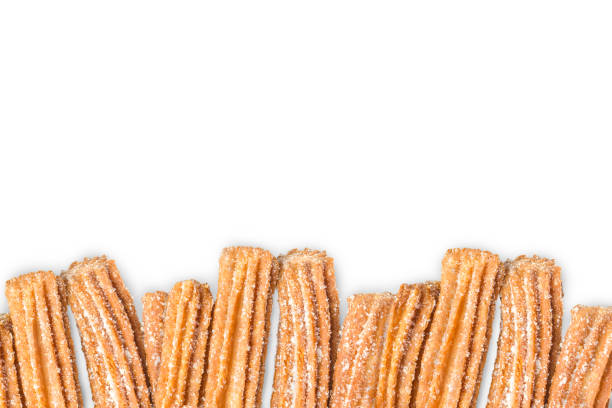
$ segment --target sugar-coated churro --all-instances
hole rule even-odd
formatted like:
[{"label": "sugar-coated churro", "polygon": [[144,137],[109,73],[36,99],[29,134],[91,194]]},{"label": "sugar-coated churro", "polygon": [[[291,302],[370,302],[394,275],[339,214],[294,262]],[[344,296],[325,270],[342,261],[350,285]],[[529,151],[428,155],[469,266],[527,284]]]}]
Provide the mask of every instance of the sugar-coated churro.
[{"label": "sugar-coated churro", "polygon": [[163,338],[160,369],[154,400],[155,408],[196,407],[200,401],[204,380],[205,361],[213,299],[207,284],[201,284],[194,280],[187,280],[176,284],[170,292],[166,308],[163,329]]},{"label": "sugar-coated churro", "polygon": [[562,314],[562,294],[560,268],[551,260],[543,258],[522,256],[505,264],[506,270],[505,282],[501,290],[501,327],[496,360],[489,395],[487,407],[492,408],[530,407],[541,408],[545,405],[553,369],[560,349]]},{"label": "sugar-coated churro", "polygon": [[270,407],[275,408],[297,408],[304,407],[323,408],[328,406],[331,379],[339,335],[339,301],[336,287],[333,260],[323,252],[306,249],[301,251],[293,250],[279,259],[281,264],[281,274],[279,288],[280,317],[275,368],[273,392]]},{"label": "sugar-coated churro", "polygon": [[548,403],[548,408],[577,407],[585,407],[604,408],[608,406],[608,402],[612,389],[612,307],[598,307],[576,306],[571,311],[571,322],[564,338],[551,385]]},{"label": "sugar-coated churro", "polygon": [[39,407],[56,407],[77,408],[82,406],[82,400],[74,354],[74,350],[66,308],[65,283],[50,271],[40,271],[19,276],[6,282],[6,295],[8,301],[21,382],[26,406]]},{"label": "sugar-coated churro", "polygon": [[479,386],[490,337],[495,308],[495,300],[498,295],[503,273],[498,256],[486,251],[467,249],[452,249],[447,252],[442,263],[442,274],[440,295],[421,360],[415,404],[415,408],[437,408],[474,407],[477,400]]},{"label": "sugar-coated churro", "polygon": [[23,404],[23,398],[18,377],[17,363],[14,348],[14,338],[12,332],[12,326],[8,314],[0,314],[0,408],[22,408]]},{"label": "sugar-coated churro", "polygon": [[114,262],[104,257],[97,257],[72,264],[68,270],[62,274],[68,286],[69,302],[80,332],[83,351],[86,359],[93,400],[97,407],[114,407],[147,408],[151,407],[151,403],[145,365],[143,332],[135,310],[133,300],[122,279]]},{"label": "sugar-coated churro", "polygon": [[330,407],[335,408],[373,407],[375,403],[381,356],[384,345],[389,313],[395,297],[389,293],[352,295],[348,300],[348,312],[343,324],[340,343],[334,372],[332,393]]},{"label": "sugar-coated churro", "polygon": [[164,316],[168,295],[166,292],[160,291],[145,293],[142,299],[143,313],[144,345],[145,349],[147,370],[150,382],[151,394],[154,395],[156,382],[158,377],[161,358],[163,334],[163,326]]},{"label": "sugar-coated churro", "polygon": [[219,263],[218,291],[214,308],[207,365],[206,381],[203,405],[208,408],[251,408],[260,406],[268,334],[273,293],[278,279],[279,269],[277,260],[267,251],[258,248],[244,247],[231,247],[223,250]]},{"label": "sugar-coated churro", "polygon": [[439,282],[429,282],[420,284],[402,285],[397,293],[391,310],[380,367],[380,373],[377,388],[375,408],[393,408],[408,407],[413,397],[418,379],[415,379],[418,364],[423,348],[425,337],[430,324],[439,294],[440,286]]}]

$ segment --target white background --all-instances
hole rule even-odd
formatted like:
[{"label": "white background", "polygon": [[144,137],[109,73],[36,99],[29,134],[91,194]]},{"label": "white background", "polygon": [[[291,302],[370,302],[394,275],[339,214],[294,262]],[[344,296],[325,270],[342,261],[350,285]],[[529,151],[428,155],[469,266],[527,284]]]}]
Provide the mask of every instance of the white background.
[{"label": "white background", "polygon": [[[395,291],[401,283],[437,278],[446,248],[464,246],[490,249],[505,258],[525,253],[554,257],[563,269],[566,314],[574,303],[612,304],[610,263],[612,198],[610,189],[612,117],[612,6],[609,1],[286,1],[59,1],[0,1],[0,279],[39,269],[64,270],[73,260],[104,253],[115,259],[138,305],[143,294],[189,277],[208,282],[215,291],[217,260],[223,246],[250,243],[278,253],[304,246],[325,249],[335,258],[341,298],[362,291]],[[276,326],[273,330],[263,406],[269,401]],[[488,390],[489,364],[481,392],[481,408]],[[80,374],[85,394],[90,395],[83,367]],[[494,337],[488,363],[495,358]]]}]

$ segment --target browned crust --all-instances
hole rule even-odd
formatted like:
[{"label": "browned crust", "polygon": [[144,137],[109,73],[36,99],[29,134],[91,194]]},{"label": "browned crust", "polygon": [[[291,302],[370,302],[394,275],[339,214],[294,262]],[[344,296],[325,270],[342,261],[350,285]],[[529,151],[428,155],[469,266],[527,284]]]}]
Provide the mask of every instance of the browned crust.
[{"label": "browned crust", "polygon": [[114,262],[103,256],[73,263],[68,270],[62,274],[67,284],[70,304],[80,333],[83,351],[86,359],[93,400],[96,406],[109,406],[151,408],[148,380],[145,369],[144,344],[143,332],[137,316],[132,298],[124,284]]},{"label": "browned crust", "polygon": [[442,274],[440,294],[421,362],[415,404],[416,408],[455,407],[467,408],[474,405],[476,399],[490,337],[495,300],[498,295],[499,281],[504,274],[498,256],[486,251],[471,249],[452,249],[447,252],[442,263]]},{"label": "browned crust", "polygon": [[225,248],[220,259],[218,291],[214,308],[209,351],[207,361],[207,375],[204,396],[202,403],[205,407],[257,407],[260,401],[270,316],[271,300],[278,278],[278,262],[269,252],[259,248],[243,247]]},{"label": "browned crust", "polygon": [[77,408],[83,405],[74,355],[74,350],[66,311],[65,290],[63,282],[50,271],[40,271],[19,276],[6,282],[6,293],[13,325],[14,343],[20,369],[20,377],[26,404],[30,406],[57,406]]},{"label": "browned crust", "polygon": [[[328,402],[339,329],[339,315],[338,300],[333,263],[333,259],[327,256],[325,252],[306,249],[304,250],[293,250],[279,259],[281,263],[281,277],[279,285],[279,301],[281,313],[279,326],[273,392],[270,406],[275,408],[308,406],[313,407],[327,407]],[[297,342],[304,342],[304,357],[296,348]],[[296,369],[299,375],[292,375]]]},{"label": "browned crust", "polygon": [[347,407],[369,407],[375,404],[381,357],[385,341],[385,334],[390,311],[395,297],[389,293],[352,295],[348,300],[348,313],[343,325],[338,355],[334,372],[333,388],[330,407],[334,408]]},{"label": "browned crust", "polygon": [[612,307],[598,307],[576,306],[572,309],[570,325],[565,336],[555,370],[550,391],[549,408],[574,407],[587,407],[602,408],[606,407],[612,388],[612,372],[610,368],[612,356]]}]

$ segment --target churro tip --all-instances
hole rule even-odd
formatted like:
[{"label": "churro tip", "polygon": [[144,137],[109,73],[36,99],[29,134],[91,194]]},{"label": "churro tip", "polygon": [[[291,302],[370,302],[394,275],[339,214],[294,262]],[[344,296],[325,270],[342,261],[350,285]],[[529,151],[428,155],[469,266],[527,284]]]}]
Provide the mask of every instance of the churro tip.
[{"label": "churro tip", "polygon": [[595,312],[600,313],[611,313],[612,315],[612,306],[590,306],[578,304],[572,307],[571,312],[572,315],[577,314],[575,315],[586,313],[591,313]]},{"label": "churro tip", "polygon": [[508,275],[512,273],[522,273],[537,270],[544,272],[549,273],[552,279],[551,284],[557,287],[560,293],[560,296],[563,297],[563,290],[561,286],[561,267],[557,265],[554,259],[550,258],[541,257],[537,255],[528,256],[526,255],[521,255],[513,259],[507,259],[503,264],[502,277],[502,283],[505,284],[505,281]]},{"label": "churro tip", "polygon": [[253,252],[260,256],[264,255],[272,257],[271,252],[265,249],[259,247],[245,246],[231,246],[223,248],[222,252],[222,256],[231,256],[237,253],[244,252]]},{"label": "churro tip", "polygon": [[499,256],[487,250],[472,248],[452,248],[447,250],[446,255],[447,257],[452,256],[458,256],[472,258],[483,256],[490,258],[499,260]]},{"label": "churro tip", "polygon": [[61,277],[67,279],[89,269],[93,267],[108,266],[115,266],[115,261],[108,259],[106,255],[102,255],[93,257],[86,257],[81,261],[76,261],[72,262],[67,270],[62,271]]},{"label": "churro tip", "polygon": [[542,257],[535,255],[529,256],[525,255],[521,255],[513,259],[508,259],[504,262],[504,266],[508,268],[517,268],[527,264],[535,266],[550,268],[554,270],[560,270],[561,268],[556,264],[555,259]]},{"label": "churro tip", "polygon": [[51,276],[56,277],[53,271],[49,270],[38,270],[40,271],[31,272],[20,275],[12,278],[6,281],[6,287],[12,286],[19,282],[30,281],[43,277]]},{"label": "churro tip", "polygon": [[154,290],[156,291],[146,292],[142,297],[142,299],[149,298],[166,298],[168,295],[168,293],[164,291],[158,290]]},{"label": "churro tip", "polygon": [[289,262],[295,260],[305,261],[305,262],[317,260],[324,260],[333,261],[333,258],[327,256],[326,250],[318,250],[307,248],[302,249],[294,248],[285,254],[278,257],[278,259],[281,264],[284,262]]}]

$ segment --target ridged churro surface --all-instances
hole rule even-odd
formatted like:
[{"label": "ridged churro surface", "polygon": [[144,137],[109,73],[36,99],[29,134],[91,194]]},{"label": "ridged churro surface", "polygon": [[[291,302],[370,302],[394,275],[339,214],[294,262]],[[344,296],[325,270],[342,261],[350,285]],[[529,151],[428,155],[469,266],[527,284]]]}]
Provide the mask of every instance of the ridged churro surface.
[{"label": "ridged churro surface", "polygon": [[429,282],[410,285],[404,284],[396,295],[391,310],[380,367],[380,373],[377,388],[375,408],[392,408],[409,407],[415,392],[417,382],[416,373],[423,348],[425,337],[429,328],[439,294],[440,286],[439,282]]},{"label": "ridged churro surface", "polygon": [[8,314],[0,314],[0,408],[22,408],[23,404],[23,398],[18,377],[17,363],[14,348],[14,341],[10,319]]},{"label": "ridged churro surface", "polygon": [[477,399],[481,376],[488,348],[495,308],[495,300],[498,295],[503,273],[498,256],[486,251],[470,249],[452,249],[447,252],[442,263],[442,274],[440,295],[421,360],[415,404],[416,408],[466,408],[475,406]]},{"label": "ridged churro surface", "polygon": [[376,294],[360,294],[349,297],[348,302],[348,312],[343,324],[341,338],[333,378],[333,388],[330,407],[335,408],[346,408],[371,407],[375,405],[377,386],[380,372],[380,365],[389,315],[395,297],[389,293],[378,293]]},{"label": "ridged churro surface", "polygon": [[168,295],[166,292],[160,291],[145,293],[142,299],[143,313],[144,347],[145,347],[146,361],[152,396],[155,392],[155,386],[157,381],[161,359],[163,335],[163,326],[164,316]]},{"label": "ridged churro surface", "polygon": [[565,335],[551,385],[548,407],[553,408],[577,407],[584,408],[607,408],[612,388],[612,307],[590,307],[578,305],[573,308],[571,314],[571,323]]},{"label": "ridged churro surface", "polygon": [[143,332],[135,310],[133,300],[124,283],[114,262],[104,257],[97,257],[72,264],[68,271],[61,274],[67,283],[70,303],[80,333],[83,351],[86,359],[92,395],[96,407],[114,407],[147,408],[151,407],[151,403],[145,365]]},{"label": "ridged churro surface", "polygon": [[66,311],[65,288],[63,281],[50,271],[42,271],[22,275],[6,282],[6,294],[9,306],[21,382],[26,405],[30,407],[58,407],[77,408],[82,406],[82,400],[74,356],[74,349]]},{"label": "ridged churro surface", "polygon": [[545,258],[522,256],[505,264],[506,270],[505,282],[501,290],[501,327],[496,360],[489,395],[487,408],[515,408],[526,407],[541,408],[545,406],[550,380],[560,350],[562,315],[562,293],[560,269],[553,261]]},{"label": "ridged churro surface", "polygon": [[209,350],[207,361],[206,384],[203,405],[208,408],[252,408],[260,405],[272,300],[272,296],[278,279],[279,269],[277,260],[266,250],[248,247],[231,247],[223,250],[219,263],[218,291],[214,308]]},{"label": "ridged churro surface", "polygon": [[339,336],[339,301],[336,287],[333,260],[323,252],[306,249],[304,250],[293,250],[279,259],[281,264],[281,275],[279,285],[279,294],[280,316],[274,378],[273,392],[270,407],[275,408],[298,408],[303,407],[326,408],[328,404],[333,365],[336,355]]},{"label": "ridged churro surface", "polygon": [[154,400],[155,408],[196,407],[200,401],[204,382],[205,361],[213,299],[207,284],[201,284],[194,280],[188,280],[175,284],[169,295],[163,327],[163,338],[160,369]]}]

